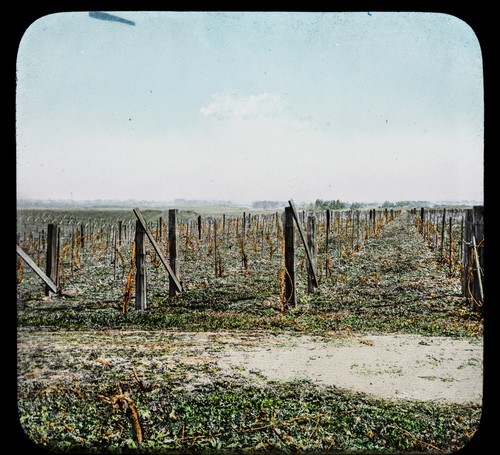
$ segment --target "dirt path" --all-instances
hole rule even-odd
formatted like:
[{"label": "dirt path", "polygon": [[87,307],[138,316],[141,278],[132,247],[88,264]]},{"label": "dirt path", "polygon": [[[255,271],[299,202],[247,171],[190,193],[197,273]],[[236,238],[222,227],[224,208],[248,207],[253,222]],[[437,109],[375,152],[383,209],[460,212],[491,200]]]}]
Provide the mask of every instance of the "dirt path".
[{"label": "dirt path", "polygon": [[27,381],[57,382],[63,378],[67,381],[92,381],[97,368],[112,368],[130,375],[134,365],[145,381],[159,381],[163,372],[187,370],[185,386],[192,387],[219,377],[239,381],[264,381],[270,379],[284,381],[306,379],[318,384],[336,386],[347,390],[366,393],[388,399],[411,399],[462,404],[469,403],[480,404],[482,395],[482,342],[444,337],[424,337],[413,335],[391,335],[335,337],[209,332],[198,333],[159,331],[52,332],[21,330],[18,335],[19,375],[20,384]]},{"label": "dirt path", "polygon": [[270,379],[285,380],[301,378],[325,385],[334,385],[338,387],[389,399],[412,399],[456,403],[480,403],[482,394],[482,345],[465,340],[458,340],[442,337],[424,337],[409,335],[377,335],[324,341],[307,337],[295,337],[277,344],[263,342],[242,350],[226,351],[218,363],[226,371],[239,368],[246,374],[260,374]]}]

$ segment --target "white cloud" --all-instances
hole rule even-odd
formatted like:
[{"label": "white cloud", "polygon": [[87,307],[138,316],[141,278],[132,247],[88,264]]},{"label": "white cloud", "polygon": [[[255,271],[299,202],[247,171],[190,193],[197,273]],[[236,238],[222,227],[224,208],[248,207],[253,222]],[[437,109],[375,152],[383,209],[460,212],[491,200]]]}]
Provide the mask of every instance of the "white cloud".
[{"label": "white cloud", "polygon": [[233,92],[228,93],[217,93],[212,96],[212,100],[205,106],[200,109],[201,114],[208,118],[212,117],[222,121],[227,119],[258,120],[264,119],[276,122],[293,129],[321,129],[329,126],[328,123],[321,124],[310,114],[302,114],[295,109],[281,97],[277,95],[265,92],[260,94],[246,96]]},{"label": "white cloud", "polygon": [[205,107],[201,108],[200,112],[205,116],[210,117],[214,117],[220,120],[231,118],[241,118],[250,119],[264,117],[275,117],[279,116],[281,110],[283,109],[280,97],[266,93],[255,95],[251,95],[247,97],[234,93],[221,94],[217,93],[212,96],[212,101]]}]

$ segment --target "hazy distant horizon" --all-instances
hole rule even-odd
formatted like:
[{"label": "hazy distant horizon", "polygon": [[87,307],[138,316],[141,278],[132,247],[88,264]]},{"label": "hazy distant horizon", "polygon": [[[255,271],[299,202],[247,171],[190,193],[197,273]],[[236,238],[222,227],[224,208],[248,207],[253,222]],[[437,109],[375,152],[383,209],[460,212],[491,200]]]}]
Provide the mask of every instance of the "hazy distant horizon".
[{"label": "hazy distant horizon", "polygon": [[[25,199],[21,198],[16,200],[18,206],[33,204],[48,205],[52,204],[75,205],[97,205],[132,206],[138,203],[143,203],[160,206],[171,205],[185,206],[206,205],[248,206],[261,202],[272,202],[287,205],[290,199],[284,200],[263,200],[259,199],[251,200],[228,200],[206,199],[176,199],[170,200],[148,199],[82,199],[78,200],[72,199]],[[450,205],[483,205],[483,200],[445,200],[436,199],[432,200],[386,200],[382,201],[378,200],[359,200],[355,201],[339,200],[347,205],[353,204],[372,205],[381,205],[385,203],[399,203],[406,202],[415,204],[417,203],[437,205],[449,204]],[[317,199],[312,200],[299,200],[294,202],[300,204],[313,204]]]}]

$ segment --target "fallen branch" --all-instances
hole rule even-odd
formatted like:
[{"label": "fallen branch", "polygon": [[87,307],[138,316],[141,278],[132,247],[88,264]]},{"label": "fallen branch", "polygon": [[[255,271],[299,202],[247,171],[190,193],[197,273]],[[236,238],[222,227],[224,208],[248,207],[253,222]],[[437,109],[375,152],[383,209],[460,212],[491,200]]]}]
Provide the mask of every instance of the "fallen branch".
[{"label": "fallen branch", "polygon": [[131,423],[136,438],[139,445],[144,441],[142,426],[139,419],[139,415],[135,404],[128,392],[124,393],[119,382],[118,384],[118,394],[109,396],[98,394],[97,395],[103,403],[110,405],[114,409],[118,409],[122,407]]}]

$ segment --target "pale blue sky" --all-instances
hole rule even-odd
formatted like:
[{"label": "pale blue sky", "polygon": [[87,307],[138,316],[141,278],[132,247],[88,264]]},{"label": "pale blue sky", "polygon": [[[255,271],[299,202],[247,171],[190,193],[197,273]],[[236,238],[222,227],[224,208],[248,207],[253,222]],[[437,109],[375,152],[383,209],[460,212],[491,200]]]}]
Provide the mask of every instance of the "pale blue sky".
[{"label": "pale blue sky", "polygon": [[347,201],[424,200],[483,200],[483,90],[481,49],[473,31],[466,23],[450,15],[427,13],[279,13],[123,12],[114,14],[135,22],[136,26],[98,20],[83,12],[43,16],[28,28],[19,46],[17,77],[17,189],[19,198],[128,199],[229,199],[238,201],[340,199]]}]

